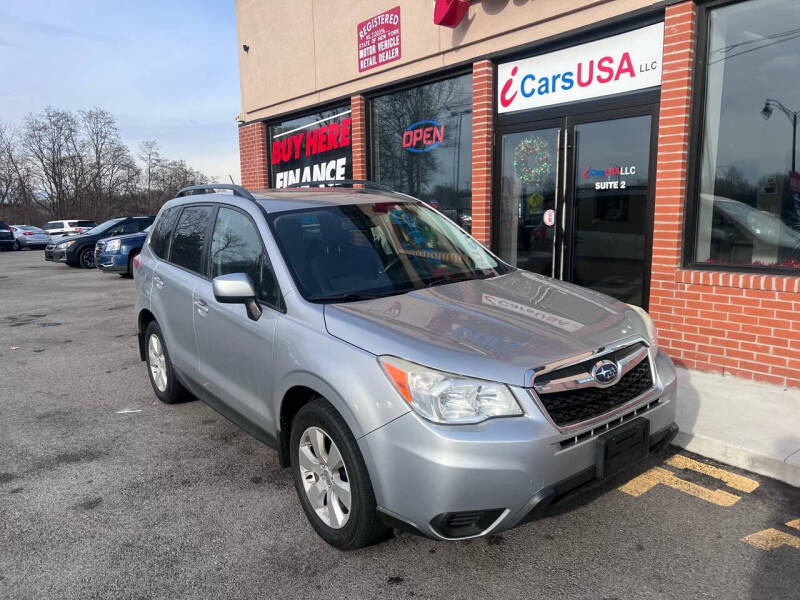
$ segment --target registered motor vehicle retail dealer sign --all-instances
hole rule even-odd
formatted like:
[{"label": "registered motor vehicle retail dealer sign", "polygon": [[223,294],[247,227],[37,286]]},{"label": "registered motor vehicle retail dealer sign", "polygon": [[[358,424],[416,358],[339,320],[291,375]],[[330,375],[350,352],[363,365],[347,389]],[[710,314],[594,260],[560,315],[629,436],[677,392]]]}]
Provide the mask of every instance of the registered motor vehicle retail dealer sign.
[{"label": "registered motor vehicle retail dealer sign", "polygon": [[358,61],[358,69],[359,73],[369,70],[400,59],[401,55],[401,36],[400,7],[398,6],[379,14],[358,24],[357,29]]},{"label": "registered motor vehicle retail dealer sign", "polygon": [[661,85],[664,24],[659,23],[607,38],[538,56],[499,64],[497,82],[497,104],[499,113],[533,109],[559,104],[644,89]]}]

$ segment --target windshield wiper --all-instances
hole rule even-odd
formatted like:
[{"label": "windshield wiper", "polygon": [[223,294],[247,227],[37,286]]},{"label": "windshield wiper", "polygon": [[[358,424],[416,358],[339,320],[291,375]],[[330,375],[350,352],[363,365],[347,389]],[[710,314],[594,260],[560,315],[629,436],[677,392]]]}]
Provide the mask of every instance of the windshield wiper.
[{"label": "windshield wiper", "polygon": [[474,280],[479,279],[484,279],[492,276],[492,273],[485,273],[471,272],[469,273],[464,273],[456,274],[452,276],[442,277],[430,280],[427,282],[429,286],[433,286],[444,285],[452,283]]},{"label": "windshield wiper", "polygon": [[374,299],[386,297],[392,295],[403,293],[404,291],[394,290],[391,292],[381,294],[371,293],[345,293],[326,296],[312,296],[308,298],[309,301],[314,302],[347,302]]}]

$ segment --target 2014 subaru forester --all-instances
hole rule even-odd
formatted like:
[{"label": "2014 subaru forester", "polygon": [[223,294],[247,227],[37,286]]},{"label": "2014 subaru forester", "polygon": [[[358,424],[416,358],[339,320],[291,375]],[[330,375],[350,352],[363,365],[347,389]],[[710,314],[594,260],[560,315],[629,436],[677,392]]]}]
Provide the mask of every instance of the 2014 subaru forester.
[{"label": "2014 subaru forester", "polygon": [[675,436],[676,374],[669,358],[659,349],[652,321],[644,310],[574,285],[520,270],[505,264],[456,225],[421,201],[362,182],[346,188],[250,191],[222,185],[187,188],[162,207],[140,255],[135,258],[139,344],[156,396],[170,404],[194,395],[279,452],[280,465],[291,468],[300,502],[311,524],[323,539],[342,550],[377,542],[395,527],[439,539],[463,539],[505,530],[537,517],[564,494],[630,465]]}]

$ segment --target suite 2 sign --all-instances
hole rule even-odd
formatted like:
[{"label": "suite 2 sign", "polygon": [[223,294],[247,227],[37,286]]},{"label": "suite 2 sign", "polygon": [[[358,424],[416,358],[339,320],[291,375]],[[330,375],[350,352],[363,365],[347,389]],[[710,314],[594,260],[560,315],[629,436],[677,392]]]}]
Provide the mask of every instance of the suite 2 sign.
[{"label": "suite 2 sign", "polygon": [[509,62],[498,65],[497,107],[499,113],[526,110],[659,86],[661,82],[664,26],[662,22],[622,34],[543,55]]}]

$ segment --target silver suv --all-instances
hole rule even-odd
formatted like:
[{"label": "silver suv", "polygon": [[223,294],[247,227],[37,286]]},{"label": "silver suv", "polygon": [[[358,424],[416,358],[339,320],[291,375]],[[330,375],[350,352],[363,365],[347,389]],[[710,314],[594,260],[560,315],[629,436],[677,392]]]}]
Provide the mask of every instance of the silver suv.
[{"label": "silver suv", "polygon": [[504,263],[447,218],[420,201],[361,182],[352,189],[337,188],[248,191],[234,185],[185,188],[162,208],[135,264],[139,344],[156,396],[168,404],[194,395],[279,452],[280,464],[291,469],[302,508],[320,537],[341,550],[373,544],[396,527],[439,539],[465,539],[508,529],[535,518],[569,492],[625,468],[671,440],[676,432],[675,369],[658,347],[652,322],[644,310],[580,287],[513,268]]}]

